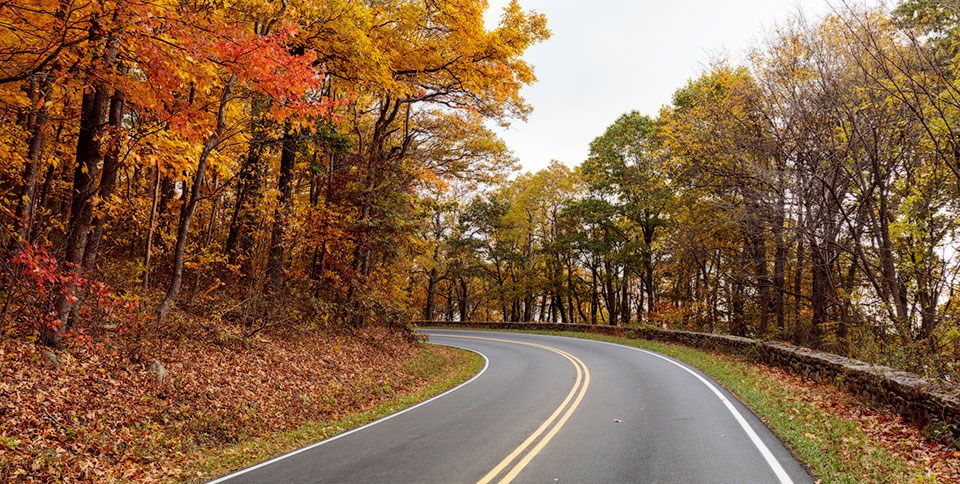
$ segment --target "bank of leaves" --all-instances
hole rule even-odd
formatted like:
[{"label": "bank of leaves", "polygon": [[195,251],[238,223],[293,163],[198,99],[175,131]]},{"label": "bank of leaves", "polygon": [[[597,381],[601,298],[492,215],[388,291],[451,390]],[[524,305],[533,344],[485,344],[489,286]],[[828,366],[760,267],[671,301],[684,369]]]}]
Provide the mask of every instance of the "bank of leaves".
[{"label": "bank of leaves", "polygon": [[[254,438],[260,438],[318,421],[336,422],[429,387],[435,392],[454,383],[450,377],[470,361],[451,356],[451,350],[423,346],[393,329],[373,328],[336,333],[311,332],[293,336],[264,335],[246,340],[221,327],[215,334],[196,332],[189,337],[148,348],[148,352],[163,364],[169,375],[161,385],[146,360],[135,364],[92,345],[54,354],[16,340],[0,340],[0,482],[110,481],[162,481],[204,478],[197,464],[210,453]],[[214,472],[229,471],[214,463]]]}]

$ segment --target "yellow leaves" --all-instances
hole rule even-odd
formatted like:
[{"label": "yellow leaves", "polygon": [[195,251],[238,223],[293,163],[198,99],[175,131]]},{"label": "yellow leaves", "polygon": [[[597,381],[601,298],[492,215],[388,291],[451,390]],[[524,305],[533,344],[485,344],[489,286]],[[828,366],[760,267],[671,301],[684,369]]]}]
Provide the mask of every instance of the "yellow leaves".
[{"label": "yellow leaves", "polygon": [[686,171],[682,165],[699,169],[709,167],[714,168],[710,172],[721,173],[736,169],[745,152],[741,147],[755,141],[758,132],[763,131],[757,118],[760,95],[755,80],[745,68],[734,68],[722,64],[715,67],[707,74],[689,83],[675,94],[673,108],[662,112],[658,138],[680,164],[680,172]]},{"label": "yellow leaves", "polygon": [[523,113],[525,108],[519,96],[520,87],[534,81],[532,68],[520,58],[525,49],[549,36],[543,15],[521,11],[516,1],[508,6],[498,27],[492,31],[486,31],[483,16],[487,3],[480,0],[461,0],[446,2],[415,2],[407,0],[381,1],[376,7],[338,6],[346,19],[334,18],[321,34],[316,47],[322,58],[328,59],[329,67],[347,81],[348,91],[375,93],[380,97],[409,98],[413,101],[429,99],[496,116]]},{"label": "yellow leaves", "polygon": [[512,0],[504,9],[499,26],[494,32],[499,43],[517,53],[521,53],[532,45],[546,40],[550,37],[551,33],[547,27],[547,20],[544,15],[532,11],[526,12],[522,10],[517,0]]},{"label": "yellow leaves", "polygon": [[144,144],[150,149],[142,150],[141,160],[147,165],[156,164],[164,175],[180,178],[194,166],[201,148],[197,143],[187,140],[170,130],[163,129],[156,132],[144,140]]}]

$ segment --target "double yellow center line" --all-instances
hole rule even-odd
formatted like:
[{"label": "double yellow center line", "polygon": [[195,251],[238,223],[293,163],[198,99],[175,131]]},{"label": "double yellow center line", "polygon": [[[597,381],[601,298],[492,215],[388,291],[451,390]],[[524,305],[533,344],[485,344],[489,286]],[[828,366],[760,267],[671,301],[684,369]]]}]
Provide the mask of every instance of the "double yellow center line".
[{"label": "double yellow center line", "polygon": [[444,337],[450,337],[491,341],[535,347],[555,353],[569,360],[576,369],[576,379],[573,387],[562,402],[544,423],[531,435],[493,469],[477,482],[480,484],[487,484],[495,481],[499,475],[504,474],[498,483],[503,484],[510,483],[532,460],[547,444],[567,421],[579,405],[585,394],[590,381],[590,374],[586,365],[578,358],[560,349],[540,344],[492,338],[467,336],[454,336],[445,334]]}]

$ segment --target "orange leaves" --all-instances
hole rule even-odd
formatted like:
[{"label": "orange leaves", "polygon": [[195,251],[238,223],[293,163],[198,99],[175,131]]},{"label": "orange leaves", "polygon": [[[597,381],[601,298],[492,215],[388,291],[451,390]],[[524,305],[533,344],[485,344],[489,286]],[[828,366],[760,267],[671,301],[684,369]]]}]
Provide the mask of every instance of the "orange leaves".
[{"label": "orange leaves", "polygon": [[139,15],[140,21],[129,26],[124,33],[127,42],[123,45],[131,62],[129,66],[131,81],[123,86],[131,102],[136,104],[140,112],[150,114],[157,122],[194,142],[205,139],[213,128],[210,112],[215,109],[225,80],[232,75],[237,76],[237,85],[273,99],[272,117],[280,121],[296,116],[306,119],[328,116],[329,105],[319,91],[323,73],[315,64],[316,56],[314,52],[297,48],[297,29],[288,26],[266,35],[259,35],[244,21],[233,19],[227,12],[212,8],[157,5],[143,8]]}]

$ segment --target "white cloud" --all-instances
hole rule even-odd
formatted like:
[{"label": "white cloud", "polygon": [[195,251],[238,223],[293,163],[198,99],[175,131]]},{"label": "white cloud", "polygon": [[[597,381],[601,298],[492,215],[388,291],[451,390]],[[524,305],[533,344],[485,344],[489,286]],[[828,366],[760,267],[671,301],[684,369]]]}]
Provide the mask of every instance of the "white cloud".
[{"label": "white cloud", "polygon": [[[753,0],[724,1],[708,0],[599,0],[583,1],[561,0],[521,0],[521,7],[545,13],[554,36],[543,44],[532,47],[524,57],[535,66],[539,82],[522,92],[535,111],[526,123],[515,121],[510,129],[501,131],[502,136],[526,170],[534,171],[545,167],[553,158],[572,166],[579,164],[587,155],[589,143],[621,114],[633,110],[654,116],[661,106],[670,102],[673,92],[699,73],[717,56],[723,55],[732,61],[740,61],[747,50],[757,46],[777,24],[794,16],[802,10],[808,17],[818,17],[832,9],[824,0]],[[508,0],[491,0],[487,20],[494,23]],[[864,0],[875,5],[876,0]]]}]

